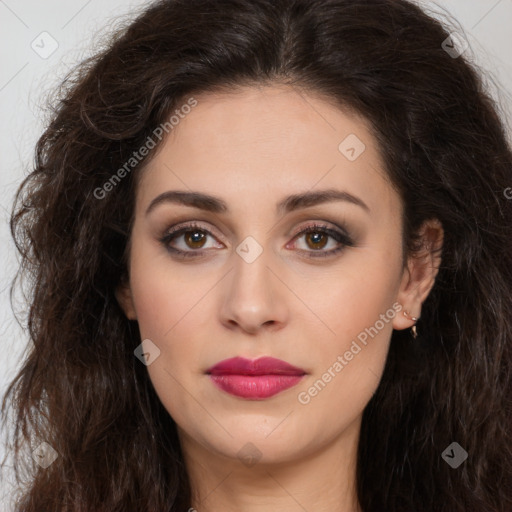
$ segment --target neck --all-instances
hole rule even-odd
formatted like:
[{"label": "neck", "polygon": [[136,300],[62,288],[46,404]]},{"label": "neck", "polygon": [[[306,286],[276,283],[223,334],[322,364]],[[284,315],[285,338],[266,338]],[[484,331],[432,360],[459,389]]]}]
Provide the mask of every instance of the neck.
[{"label": "neck", "polygon": [[[308,510],[336,512],[360,512],[356,489],[356,466],[360,419],[342,432],[339,437],[323,444],[320,449],[316,448],[310,453],[294,454],[274,460],[264,454],[271,453],[270,447],[260,442],[261,454],[253,459],[247,458],[243,461],[236,456],[230,457],[209,450],[191,438],[179,429],[181,442],[192,491],[191,512],[195,509],[198,512],[260,512],[277,509],[281,512],[296,512]],[[246,451],[251,454],[251,449],[247,445]],[[236,445],[245,446],[244,441]]]}]

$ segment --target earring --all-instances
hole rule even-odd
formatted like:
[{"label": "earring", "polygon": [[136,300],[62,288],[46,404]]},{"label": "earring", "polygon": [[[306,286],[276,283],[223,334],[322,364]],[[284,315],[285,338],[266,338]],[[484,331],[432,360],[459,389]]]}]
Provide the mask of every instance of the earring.
[{"label": "earring", "polygon": [[406,317],[414,321],[415,323],[412,327],[411,329],[413,338],[415,339],[417,338],[417,334],[416,323],[419,318],[418,316],[418,318],[411,316],[404,310],[403,313]]}]

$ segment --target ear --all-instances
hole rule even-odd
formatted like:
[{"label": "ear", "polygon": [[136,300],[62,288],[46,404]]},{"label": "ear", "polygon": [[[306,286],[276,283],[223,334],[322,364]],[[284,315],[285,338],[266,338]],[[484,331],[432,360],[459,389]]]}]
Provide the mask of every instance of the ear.
[{"label": "ear", "polygon": [[121,308],[124,312],[126,316],[129,320],[136,320],[137,318],[132,295],[131,288],[128,279],[125,277],[123,277],[120,283],[117,287],[115,291],[115,295],[118,302]]},{"label": "ear", "polygon": [[[397,298],[397,300],[403,307],[401,314],[396,315],[393,321],[393,328],[397,330],[409,328],[415,323],[410,317],[420,318],[422,304],[432,289],[441,263],[441,256],[444,234],[441,223],[436,219],[432,219],[425,222],[420,229],[421,247],[419,251],[409,257],[403,275]],[[404,309],[409,314],[408,318],[403,313]]]}]

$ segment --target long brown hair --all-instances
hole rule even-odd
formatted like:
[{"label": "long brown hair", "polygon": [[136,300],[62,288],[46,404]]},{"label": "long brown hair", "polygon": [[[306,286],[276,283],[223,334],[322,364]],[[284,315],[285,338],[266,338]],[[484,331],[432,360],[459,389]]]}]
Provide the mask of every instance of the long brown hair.
[{"label": "long brown hair", "polygon": [[[19,187],[10,224],[22,263],[14,286],[25,283],[29,301],[28,330],[32,346],[3,400],[2,412],[13,406],[16,427],[11,447],[17,465],[27,470],[17,512],[182,511],[189,507],[190,489],[174,422],[157,397],[144,367],[133,353],[141,342],[137,323],[126,319],[115,298],[114,289],[126,276],[127,250],[134,210],[135,177],[154,154],[154,150],[103,194],[98,192],[171,115],[195,93],[277,82],[320,93],[370,120],[391,183],[399,192],[404,205],[403,238],[406,254],[414,254],[417,229],[425,220],[437,217],[445,229],[442,262],[434,288],[424,303],[416,341],[405,331],[394,331],[382,381],[364,411],[357,463],[358,497],[364,512],[512,511],[512,291],[512,203],[505,191],[512,186],[512,154],[496,104],[484,88],[479,70],[462,56],[445,51],[450,30],[407,0],[162,0],[151,4],[130,24],[113,35],[107,48],[78,66],[64,82],[51,121],[37,144],[34,168]],[[46,469],[35,463],[29,452],[45,441],[59,455]],[[441,454],[455,441],[469,456],[456,470]]]}]

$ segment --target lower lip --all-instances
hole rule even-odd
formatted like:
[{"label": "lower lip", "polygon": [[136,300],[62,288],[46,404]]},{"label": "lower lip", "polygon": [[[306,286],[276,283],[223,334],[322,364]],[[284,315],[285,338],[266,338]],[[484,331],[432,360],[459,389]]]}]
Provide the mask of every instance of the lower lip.
[{"label": "lower lip", "polygon": [[268,398],[277,394],[297,384],[303,377],[298,375],[280,375],[272,374],[253,376],[249,375],[231,374],[209,376],[216,386],[228,393],[246,399],[251,399],[255,400]]}]

